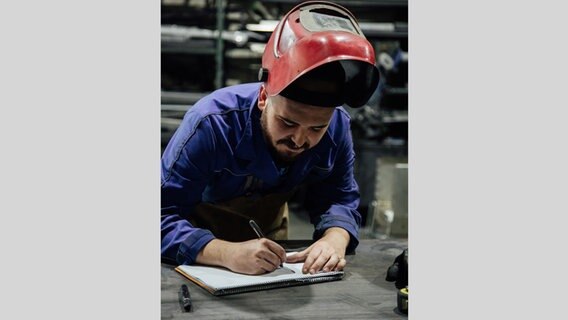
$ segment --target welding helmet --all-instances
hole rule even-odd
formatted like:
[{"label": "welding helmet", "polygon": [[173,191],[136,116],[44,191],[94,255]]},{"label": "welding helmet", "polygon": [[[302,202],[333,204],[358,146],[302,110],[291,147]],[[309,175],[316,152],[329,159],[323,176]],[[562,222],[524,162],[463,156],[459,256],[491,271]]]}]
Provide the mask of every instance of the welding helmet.
[{"label": "welding helmet", "polygon": [[272,34],[265,48],[262,58],[262,66],[259,72],[259,81],[263,81],[268,96],[280,95],[302,103],[324,107],[335,107],[345,104],[355,108],[363,106],[369,99],[379,83],[379,72],[375,64],[375,55],[373,47],[365,38],[354,16],[342,6],[326,1],[308,1],[296,6],[283,17]]}]

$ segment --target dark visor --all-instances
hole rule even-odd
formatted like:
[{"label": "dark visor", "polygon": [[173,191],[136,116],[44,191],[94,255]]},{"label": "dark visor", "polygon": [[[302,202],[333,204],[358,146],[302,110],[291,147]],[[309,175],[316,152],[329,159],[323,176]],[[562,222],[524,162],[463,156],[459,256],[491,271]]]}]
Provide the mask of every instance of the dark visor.
[{"label": "dark visor", "polygon": [[323,107],[335,107],[346,104],[353,108],[357,108],[363,106],[369,99],[378,85],[379,79],[379,74],[378,70],[375,66],[365,62],[354,60],[341,60],[325,64],[310,71],[293,82],[282,91],[280,95],[292,100],[311,105]]}]

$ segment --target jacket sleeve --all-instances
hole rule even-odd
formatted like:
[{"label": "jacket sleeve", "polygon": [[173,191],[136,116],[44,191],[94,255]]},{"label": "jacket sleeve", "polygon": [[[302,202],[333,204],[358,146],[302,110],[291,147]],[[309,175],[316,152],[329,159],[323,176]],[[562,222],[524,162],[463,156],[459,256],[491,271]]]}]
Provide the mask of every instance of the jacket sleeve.
[{"label": "jacket sleeve", "polygon": [[202,118],[190,111],[187,114],[166,148],[161,161],[161,255],[164,260],[174,261],[178,264],[193,264],[198,254],[205,245],[214,238],[213,234],[207,230],[194,227],[184,218],[190,216],[196,204],[201,203],[201,196],[213,171],[215,139],[208,118]]},{"label": "jacket sleeve", "polygon": [[361,223],[361,216],[357,209],[360,199],[358,185],[354,179],[353,170],[355,155],[350,131],[347,126],[345,137],[338,146],[338,152],[331,171],[328,176],[310,186],[310,194],[305,203],[307,209],[310,215],[311,222],[314,224],[315,228],[313,236],[314,240],[320,239],[327,228],[334,227],[340,227],[346,230],[350,235],[350,239],[346,252],[353,252],[359,243],[358,234]]}]

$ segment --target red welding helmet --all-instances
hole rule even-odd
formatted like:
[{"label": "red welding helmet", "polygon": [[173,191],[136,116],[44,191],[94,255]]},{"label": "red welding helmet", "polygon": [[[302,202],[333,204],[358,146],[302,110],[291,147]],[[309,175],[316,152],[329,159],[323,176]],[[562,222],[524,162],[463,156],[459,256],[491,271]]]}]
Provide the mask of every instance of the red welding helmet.
[{"label": "red welding helmet", "polygon": [[346,104],[354,108],[363,106],[369,99],[379,83],[379,72],[375,64],[375,55],[373,47],[365,38],[354,16],[342,6],[326,1],[307,1],[296,6],[283,17],[272,34],[265,48],[262,59],[262,66],[259,72],[259,80],[265,82],[264,86],[269,96],[281,95],[290,99],[315,106],[334,107]]}]

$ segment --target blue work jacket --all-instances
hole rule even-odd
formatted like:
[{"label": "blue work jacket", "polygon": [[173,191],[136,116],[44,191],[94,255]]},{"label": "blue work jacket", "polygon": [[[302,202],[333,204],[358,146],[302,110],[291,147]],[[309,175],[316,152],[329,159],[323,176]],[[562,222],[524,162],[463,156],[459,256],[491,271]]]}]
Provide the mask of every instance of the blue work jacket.
[{"label": "blue work jacket", "polygon": [[312,148],[303,152],[283,176],[277,168],[263,135],[260,123],[260,111],[257,106],[260,83],[251,83],[222,88],[201,99],[188,110],[162,155],[161,168],[161,255],[180,264],[192,264],[203,247],[215,237],[210,231],[192,226],[184,217],[190,216],[196,205],[203,202],[216,203],[251,194],[265,195],[276,192],[286,192],[304,183],[310,184],[304,205],[315,228],[313,238],[317,241],[329,227],[341,227],[351,235],[347,251],[353,251],[358,243],[358,232],[361,222],[361,217],[357,210],[359,199],[358,187],[353,176],[354,153],[350,129],[350,120],[346,111],[340,107],[336,108],[326,132],[318,144]]}]

